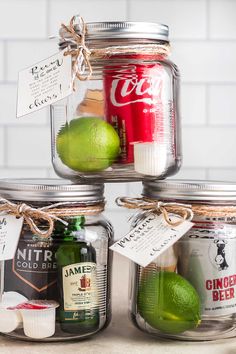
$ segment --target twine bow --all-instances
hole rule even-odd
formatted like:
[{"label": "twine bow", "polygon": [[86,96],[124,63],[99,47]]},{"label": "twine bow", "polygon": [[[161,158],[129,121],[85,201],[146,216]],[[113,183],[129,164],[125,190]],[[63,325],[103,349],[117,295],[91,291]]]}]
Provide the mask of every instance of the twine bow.
[{"label": "twine bow", "polygon": [[[55,220],[59,221],[67,227],[68,223],[59,217],[69,217],[79,215],[95,215],[104,210],[104,203],[92,206],[78,206],[66,208],[62,209],[58,207],[74,204],[78,204],[76,201],[75,203],[69,202],[63,202],[54,204],[40,208],[34,208],[24,203],[15,204],[4,198],[0,198],[0,213],[2,212],[19,217],[23,217],[25,222],[29,227],[33,234],[35,234],[44,238],[48,238],[52,233],[54,229],[54,224]],[[43,229],[37,226],[36,221],[41,221],[47,222],[48,226],[45,231],[45,225]]]},{"label": "twine bow", "polygon": [[[140,53],[152,55],[156,54],[159,55],[168,55],[170,51],[170,47],[169,43],[147,43],[143,44],[115,45],[102,48],[88,48],[85,43],[85,40],[87,32],[87,28],[86,24],[81,16],[73,16],[70,21],[69,25],[61,24],[61,26],[64,31],[60,31],[60,35],[64,42],[62,48],[67,47],[67,49],[64,53],[64,55],[71,55],[72,59],[72,81],[74,91],[75,89],[75,82],[76,78],[82,81],[89,80],[92,75],[92,67],[90,61],[90,57],[98,59],[110,57],[111,55],[130,54],[140,54]],[[88,74],[84,75],[87,70]]]},{"label": "twine bow", "polygon": [[[75,79],[77,78],[83,81],[87,80],[91,77],[92,73],[92,68],[89,59],[91,52],[87,47],[85,43],[86,25],[82,17],[80,16],[73,16],[70,21],[69,26],[62,24],[61,25],[64,30],[71,35],[72,39],[68,41],[62,34],[62,38],[69,43],[68,48],[63,55],[71,55],[73,60],[72,61],[72,75],[73,89],[74,87]],[[87,68],[89,74],[84,75]],[[73,45],[76,48],[72,48]],[[76,25],[76,31],[75,28],[75,23]]]},{"label": "twine bow", "polygon": [[[67,223],[63,220],[54,215],[51,214],[40,209],[33,208],[28,205],[24,203],[16,204],[11,202],[4,198],[0,198],[0,212],[5,212],[11,215],[18,217],[23,217],[25,222],[27,223],[33,233],[46,238],[52,234],[54,227],[54,220],[58,220],[66,225]],[[35,220],[44,220],[48,225],[48,229],[44,230],[40,228],[36,225]]]},{"label": "twine bow", "polygon": [[[168,203],[163,202],[144,198],[138,198],[120,197],[116,199],[116,204],[121,207],[124,207],[130,209],[140,209],[145,210],[163,215],[164,219],[168,225],[175,227],[180,225],[185,220],[192,221],[193,215],[192,206],[188,204],[176,203],[172,202]],[[177,215],[179,218],[178,222],[171,220],[170,213]]]}]

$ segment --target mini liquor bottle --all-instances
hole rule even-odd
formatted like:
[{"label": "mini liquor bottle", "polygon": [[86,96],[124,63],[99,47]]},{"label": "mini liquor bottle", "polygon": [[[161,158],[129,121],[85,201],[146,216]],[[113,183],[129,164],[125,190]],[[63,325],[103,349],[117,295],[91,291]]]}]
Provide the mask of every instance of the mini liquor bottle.
[{"label": "mini liquor bottle", "polygon": [[60,297],[59,319],[61,328],[64,332],[85,334],[99,329],[99,309],[96,276],[96,252],[90,242],[85,237],[86,233],[84,227],[85,218],[83,216],[75,217],[69,219],[67,228],[59,224],[56,228],[55,237],[62,237],[62,242],[56,253],[56,257],[59,275],[58,282]]}]

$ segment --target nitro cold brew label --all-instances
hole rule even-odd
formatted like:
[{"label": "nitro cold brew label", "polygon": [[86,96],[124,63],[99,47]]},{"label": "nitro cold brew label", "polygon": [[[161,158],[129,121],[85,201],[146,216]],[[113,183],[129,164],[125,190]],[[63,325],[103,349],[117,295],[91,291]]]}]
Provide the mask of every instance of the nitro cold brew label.
[{"label": "nitro cold brew label", "polygon": [[43,299],[48,298],[56,300],[58,296],[56,288],[57,276],[57,265],[55,257],[56,245],[46,242],[40,242],[26,241],[22,236],[20,240],[13,260],[5,262],[5,291],[17,291],[28,298],[39,299]]},{"label": "nitro cold brew label", "polygon": [[232,225],[216,225],[211,230],[208,223],[208,229],[201,226],[196,226],[189,232],[185,236],[181,241],[179,245],[179,250],[180,254],[178,266],[178,272],[192,283],[201,298],[202,310],[202,315],[209,315],[213,316],[224,315],[235,313],[236,309],[236,259],[235,255],[236,249],[236,226]]},{"label": "nitro cold brew label", "polygon": [[64,306],[64,311],[68,311],[89,310],[98,307],[98,299],[96,279],[96,263],[88,262],[84,262],[73,264],[63,267],[62,272],[63,284]]}]

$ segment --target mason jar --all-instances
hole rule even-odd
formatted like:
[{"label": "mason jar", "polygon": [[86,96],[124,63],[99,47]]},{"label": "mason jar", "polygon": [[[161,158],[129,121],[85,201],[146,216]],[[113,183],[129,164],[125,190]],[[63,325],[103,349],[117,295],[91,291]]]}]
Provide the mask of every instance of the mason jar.
[{"label": "mason jar", "polygon": [[[194,213],[193,222],[193,227],[175,243],[145,268],[133,263],[131,267],[130,300],[130,316],[134,324],[143,331],[157,336],[188,340],[212,340],[232,337],[236,335],[236,243],[236,184],[227,182],[167,180],[158,182],[147,181],[143,183],[143,189],[142,194],[145,199],[167,203],[181,203],[189,205]],[[146,214],[142,212],[134,221],[134,225],[144,218]],[[169,213],[179,208],[175,204],[168,208],[168,204],[166,208]]]},{"label": "mason jar", "polygon": [[[169,31],[168,26],[156,23],[122,22],[99,22],[84,24],[86,32],[84,36],[85,46],[83,50],[90,53],[87,58],[91,66],[86,61],[84,75],[79,75],[73,80],[74,92],[66,98],[51,105],[52,164],[58,176],[72,180],[129,181],[147,179],[162,179],[174,174],[179,170],[181,163],[181,149],[179,99],[179,72],[177,67],[169,58]],[[65,55],[71,54],[73,63],[77,65],[79,60],[75,58],[76,50],[81,49],[70,32],[63,27],[60,31],[60,49],[66,51]],[[83,23],[72,26],[76,34],[83,37],[80,30]]]},{"label": "mason jar", "polygon": [[[111,225],[101,213],[104,207],[104,184],[82,185],[74,185],[69,181],[54,179],[9,179],[0,181],[0,206],[7,211],[1,213],[1,220],[9,212],[8,207],[11,202],[11,214],[17,217],[23,217],[23,225],[15,255],[13,259],[1,261],[1,292],[0,315],[0,332],[12,338],[34,341],[61,341],[84,338],[92,335],[103,329],[109,324],[111,317],[111,256],[109,249],[113,236],[113,230]],[[53,220],[53,228],[50,235],[45,236],[48,231],[48,217]],[[35,227],[32,232],[32,222]],[[46,213],[37,215],[40,212]]]}]

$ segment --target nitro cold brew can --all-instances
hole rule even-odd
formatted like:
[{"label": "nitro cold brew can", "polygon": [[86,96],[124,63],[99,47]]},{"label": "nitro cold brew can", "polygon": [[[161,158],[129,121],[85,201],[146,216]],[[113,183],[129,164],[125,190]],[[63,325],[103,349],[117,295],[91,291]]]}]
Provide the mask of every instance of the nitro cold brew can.
[{"label": "nitro cold brew can", "polygon": [[56,249],[58,248],[58,244],[54,241],[35,241],[32,234],[23,232],[20,238],[14,259],[5,261],[4,278],[4,291],[15,291],[25,296],[26,298],[35,300],[42,299],[58,300],[57,279],[57,266],[55,256]]},{"label": "nitro cold brew can", "polygon": [[179,241],[179,254],[178,273],[190,281],[197,291],[200,297],[202,306],[202,315],[215,316],[227,315],[235,313],[236,309],[236,259],[235,255],[236,249],[236,225],[209,222],[203,223],[197,222],[193,228]]}]

